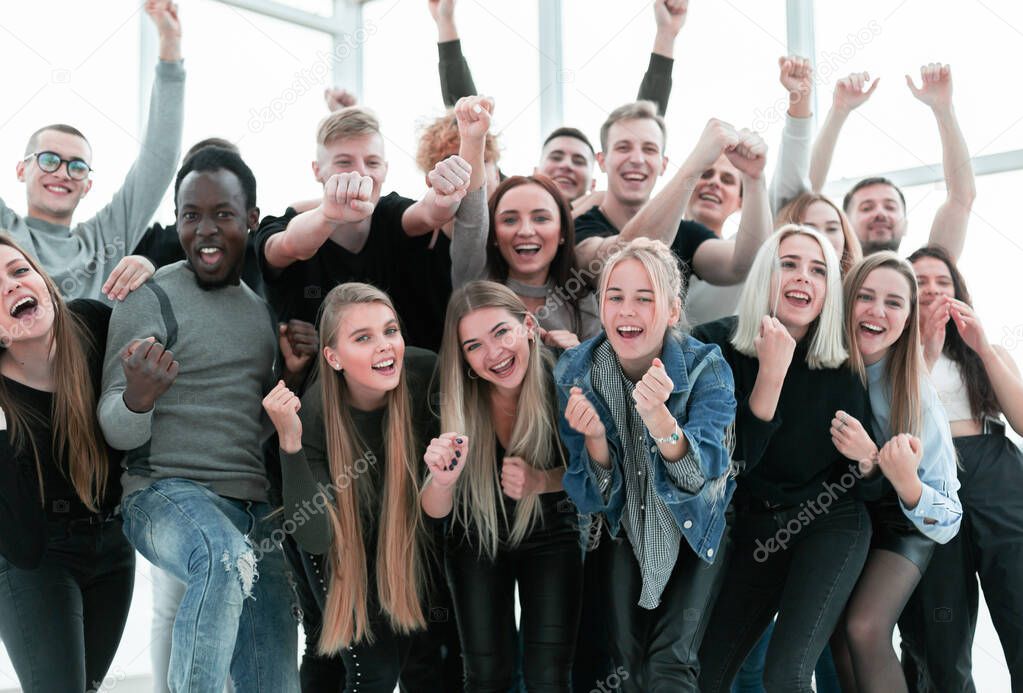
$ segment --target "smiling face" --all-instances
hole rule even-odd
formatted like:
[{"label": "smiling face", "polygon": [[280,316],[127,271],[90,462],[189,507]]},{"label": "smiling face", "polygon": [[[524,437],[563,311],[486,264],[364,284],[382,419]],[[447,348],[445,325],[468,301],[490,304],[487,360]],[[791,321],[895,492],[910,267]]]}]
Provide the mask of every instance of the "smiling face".
[{"label": "smiling face", "polygon": [[559,248],[563,243],[560,213],[556,202],[549,192],[540,186],[532,183],[527,183],[507,190],[497,203],[494,222],[495,242],[502,257],[508,265],[510,278],[536,285],[545,283],[552,263]]},{"label": "smiling face", "polygon": [[346,384],[352,392],[354,403],[373,408],[383,405],[383,399],[387,393],[398,387],[405,349],[405,343],[394,311],[383,302],[350,304],[341,310],[333,344],[324,347],[324,355],[329,365],[342,371]]},{"label": "smiling face", "polygon": [[318,147],[318,160],[313,163],[313,169],[317,180],[322,184],[332,175],[339,173],[354,172],[371,177],[373,181],[371,201],[375,203],[379,200],[388,169],[382,136],[377,132],[353,137],[338,138]]},{"label": "smiling face", "polygon": [[816,229],[830,242],[835,249],[838,257],[842,258],[845,247],[845,238],[843,233],[841,219],[837,210],[825,202],[818,200],[809,205],[806,209],[803,217],[797,223]]},{"label": "smiling face", "polygon": [[904,207],[895,188],[887,184],[880,183],[863,187],[855,193],[850,203],[848,214],[853,229],[860,241],[865,255],[881,250],[897,250],[906,232],[907,225]]},{"label": "smiling face", "polygon": [[726,219],[741,207],[741,175],[737,168],[722,154],[712,167],[704,171],[691,196],[687,216],[715,231],[720,231]]},{"label": "smiling face", "polygon": [[616,263],[607,279],[606,287],[602,296],[601,321],[610,343],[626,372],[645,371],[661,352],[667,327],[677,324],[681,316],[680,300],[669,302],[658,296],[650,276],[646,269],[638,259],[628,258]]},{"label": "smiling face", "polygon": [[782,240],[779,246],[779,266],[772,275],[771,290],[771,308],[777,303],[776,317],[790,332],[795,339],[799,340],[805,335],[809,327],[820,315],[826,295],[827,283],[827,268],[822,248],[813,237],[802,233],[793,233]]},{"label": "smiling face", "polygon": [[200,286],[209,289],[239,284],[249,230],[258,224],[258,209],[246,210],[246,198],[241,184],[234,172],[224,169],[213,171],[193,171],[186,175],[179,188],[177,204],[177,223],[180,241]]},{"label": "smiling face", "polygon": [[[26,184],[29,216],[64,225],[69,225],[73,212],[92,186],[92,179],[74,180],[68,175],[66,163],[62,163],[55,172],[48,173],[40,169],[36,160],[33,156],[17,164],[17,178]],[[85,140],[75,135],[54,130],[45,130],[37,135],[31,154],[50,150],[66,160],[80,158],[91,165],[91,148]]]},{"label": "smiling face", "polygon": [[567,199],[574,200],[586,194],[592,187],[594,156],[589,147],[576,137],[560,136],[552,139],[544,146],[538,171],[554,180]]},{"label": "smiling face", "polygon": [[530,339],[535,329],[532,317],[527,315],[524,321],[503,307],[483,307],[468,313],[458,322],[458,338],[464,358],[472,372],[506,393],[518,393],[528,368],[531,348]]},{"label": "smiling face", "polygon": [[939,259],[926,256],[924,256],[912,263],[917,279],[920,306],[923,312],[937,300],[942,297],[955,298],[955,289],[952,276],[947,265]]},{"label": "smiling face", "polygon": [[609,127],[607,141],[607,151],[598,154],[598,161],[608,177],[608,193],[620,204],[628,206],[640,206],[649,199],[657,179],[665,170],[668,161],[663,154],[664,137],[656,121],[648,118],[619,120]]},{"label": "smiling face", "polygon": [[893,268],[879,267],[869,273],[853,298],[850,335],[853,345],[862,356],[865,364],[870,365],[880,360],[892,345],[896,343],[902,335],[912,311],[913,292],[905,277]]},{"label": "smiling face", "polygon": [[43,276],[36,271],[21,252],[9,245],[0,244],[0,295],[2,299],[2,313],[0,317],[0,345],[6,348],[16,343],[42,339],[50,334],[54,319],[54,309],[49,291]]}]

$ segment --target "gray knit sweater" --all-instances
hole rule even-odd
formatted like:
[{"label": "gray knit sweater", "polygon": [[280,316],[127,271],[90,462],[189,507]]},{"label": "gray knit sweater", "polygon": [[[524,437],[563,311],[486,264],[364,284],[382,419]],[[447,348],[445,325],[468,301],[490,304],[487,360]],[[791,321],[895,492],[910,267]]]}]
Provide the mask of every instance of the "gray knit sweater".
[{"label": "gray knit sweater", "polygon": [[89,298],[111,303],[100,290],[112,270],[123,257],[130,254],[142,237],[176,171],[182,136],[185,73],[182,62],[160,62],[157,66],[151,97],[147,129],[136,160],[113,199],[93,217],[70,228],[30,217],[21,217],[0,200],[0,230],[10,235],[19,245],[36,258],[55,281],[65,299]]},{"label": "gray knit sweater", "polygon": [[[183,478],[203,483],[219,495],[246,500],[266,501],[268,484],[261,451],[263,414],[262,399],[273,383],[277,343],[275,325],[265,302],[243,284],[211,290],[202,289],[184,260],[160,269],[151,281],[115,305],[110,322],[98,414],[102,431],[112,448],[132,451],[125,458],[122,482],[124,497],[162,478]],[[134,339],[152,336],[163,345],[176,332],[171,351],[181,366],[177,378],[148,413],[135,413],[127,408],[122,398],[126,383],[120,353]],[[173,320],[160,302],[158,290],[165,292]]]}]

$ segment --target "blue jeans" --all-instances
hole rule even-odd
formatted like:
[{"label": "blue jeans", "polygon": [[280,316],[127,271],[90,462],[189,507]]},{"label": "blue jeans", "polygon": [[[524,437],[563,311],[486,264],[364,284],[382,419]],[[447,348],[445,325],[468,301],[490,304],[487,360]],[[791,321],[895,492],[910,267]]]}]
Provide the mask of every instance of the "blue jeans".
[{"label": "blue jeans", "polygon": [[182,479],[163,479],[123,499],[124,532],[131,544],[151,562],[187,585],[173,627],[168,683],[174,693],[203,693],[222,690],[229,671],[238,692],[297,693],[299,689],[297,666],[297,626],[294,591],[281,548],[270,536],[278,523],[267,518],[271,511],[269,504],[221,497],[198,483]]}]

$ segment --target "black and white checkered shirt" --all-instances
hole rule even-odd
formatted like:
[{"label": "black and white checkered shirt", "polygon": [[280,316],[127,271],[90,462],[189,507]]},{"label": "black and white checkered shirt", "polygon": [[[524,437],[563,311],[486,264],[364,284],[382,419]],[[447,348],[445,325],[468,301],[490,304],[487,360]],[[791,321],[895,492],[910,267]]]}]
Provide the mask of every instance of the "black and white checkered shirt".
[{"label": "black and white checkered shirt", "polygon": [[[622,522],[639,564],[642,583],[639,606],[652,610],[659,605],[661,595],[671,575],[678,556],[682,534],[667,504],[656,492],[650,479],[652,459],[666,466],[669,475],[679,487],[691,493],[699,491],[705,480],[702,474],[698,451],[693,448],[680,460],[671,464],[662,458],[656,445],[651,443],[648,451],[645,425],[634,406],[633,392],[635,385],[625,375],[609,342],[605,341],[594,349],[590,375],[594,389],[607,403],[624,448],[622,464],[626,499]],[[593,462],[592,466],[602,492],[607,498],[612,480],[612,471]],[[653,459],[649,453],[657,454]]]}]

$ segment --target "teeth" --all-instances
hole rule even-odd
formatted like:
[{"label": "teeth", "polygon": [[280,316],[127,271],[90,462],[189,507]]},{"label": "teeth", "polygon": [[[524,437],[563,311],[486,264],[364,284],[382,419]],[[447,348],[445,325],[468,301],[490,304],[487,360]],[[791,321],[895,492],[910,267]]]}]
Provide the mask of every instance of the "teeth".
[{"label": "teeth", "polygon": [[860,324],[862,328],[864,328],[871,332],[880,333],[884,331],[884,328],[878,325],[871,323],[867,323],[865,322]]},{"label": "teeth", "polygon": [[528,252],[533,251],[537,252],[540,250],[541,246],[537,244],[524,244],[513,247],[518,252]]},{"label": "teeth", "polygon": [[496,371],[500,371],[508,366],[512,363],[513,357],[509,357],[509,358],[491,367],[491,370]]},{"label": "teeth", "polygon": [[35,304],[35,299],[31,297],[24,297],[15,304],[9,313],[13,316],[24,306],[31,306]]},{"label": "teeth", "polygon": [[635,332],[637,333],[642,331],[642,328],[634,326],[623,326],[618,328],[619,332]]},{"label": "teeth", "polygon": [[381,369],[390,367],[394,365],[394,359],[392,358],[374,365],[373,367],[376,368]]},{"label": "teeth", "polygon": [[218,248],[201,248],[199,252],[202,254],[206,254],[208,255],[216,253],[220,251],[220,249]]},{"label": "teeth", "polygon": [[811,298],[807,293],[800,291],[790,291],[786,292],[785,296],[789,298],[793,298],[810,302]]},{"label": "teeth", "polygon": [[646,175],[642,174],[630,173],[626,173],[628,174],[623,174],[623,178],[630,181],[643,181],[646,179]]},{"label": "teeth", "polygon": [[721,199],[714,195],[708,193],[704,193],[699,196],[699,199],[703,200],[712,201],[717,203],[721,203]]}]

